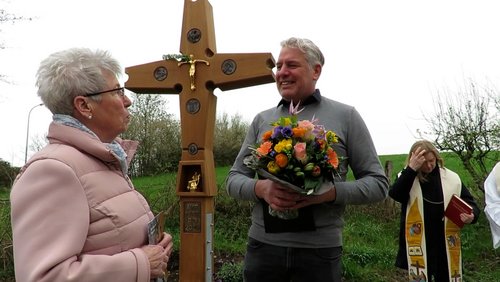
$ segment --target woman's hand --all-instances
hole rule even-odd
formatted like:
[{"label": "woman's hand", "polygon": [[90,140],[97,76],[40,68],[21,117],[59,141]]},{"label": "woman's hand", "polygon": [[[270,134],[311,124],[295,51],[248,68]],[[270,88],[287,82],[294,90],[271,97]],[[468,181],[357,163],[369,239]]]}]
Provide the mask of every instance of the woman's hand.
[{"label": "woman's hand", "polygon": [[162,238],[158,244],[159,245],[163,247],[166,250],[167,254],[167,263],[169,259],[173,250],[173,243],[172,236],[169,234],[165,232],[163,232],[163,234]]},{"label": "woman's hand", "polygon": [[169,234],[164,232],[161,241],[156,245],[147,245],[140,248],[145,252],[150,264],[150,268],[151,278],[164,277],[167,267],[170,256],[173,250],[173,245],[172,236]]},{"label": "woman's hand", "polygon": [[425,161],[425,157],[424,156],[426,152],[426,150],[422,149],[419,146],[415,151],[411,153],[411,155],[408,166],[415,171],[419,171],[419,170]]},{"label": "woman's hand", "polygon": [[464,223],[469,224],[473,221],[474,217],[475,216],[471,213],[472,214],[462,213],[460,214],[460,218]]},{"label": "woman's hand", "polygon": [[167,252],[162,246],[158,245],[146,245],[141,248],[145,253],[148,258],[150,266],[150,278],[164,277],[167,266],[168,259]]}]

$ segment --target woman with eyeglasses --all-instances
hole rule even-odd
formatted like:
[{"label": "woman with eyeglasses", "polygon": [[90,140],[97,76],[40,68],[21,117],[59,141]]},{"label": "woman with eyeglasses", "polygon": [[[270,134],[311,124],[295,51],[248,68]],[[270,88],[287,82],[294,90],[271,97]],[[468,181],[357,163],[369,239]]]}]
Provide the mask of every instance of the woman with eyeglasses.
[{"label": "woman with eyeglasses", "polygon": [[49,144],[30,159],[21,170],[14,183],[11,193],[11,215],[16,281],[149,281],[164,275],[173,246],[171,234],[164,233],[160,242],[154,245],[148,245],[147,225],[154,217],[146,200],[135,189],[127,173],[128,167],[138,145],[137,141],[123,140],[117,137],[127,129],[130,118],[128,109],[131,103],[117,79],[123,73],[119,64],[107,51],[73,48],[52,54],[41,62],[37,75],[38,94],[47,108],[53,113],[53,120],[48,129]]}]

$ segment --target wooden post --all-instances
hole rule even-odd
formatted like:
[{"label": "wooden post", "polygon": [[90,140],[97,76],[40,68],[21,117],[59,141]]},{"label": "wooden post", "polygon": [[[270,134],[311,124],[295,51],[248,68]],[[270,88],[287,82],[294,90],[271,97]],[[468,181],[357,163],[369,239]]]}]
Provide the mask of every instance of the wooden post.
[{"label": "wooden post", "polygon": [[[383,202],[384,208],[384,210],[389,212],[391,215],[395,215],[398,210],[397,207],[397,202],[392,199],[391,197],[387,197]],[[384,167],[385,175],[388,180],[390,186],[392,182],[393,168],[393,163],[391,160],[387,160],[385,163]]]},{"label": "wooden post", "polygon": [[163,60],[125,68],[129,78],[125,84],[126,88],[137,93],[163,94],[180,94],[181,133],[182,153],[177,176],[176,192],[180,199],[180,281],[212,281],[213,269],[212,251],[214,212],[214,197],[217,192],[213,151],[213,142],[216,112],[216,97],[213,93],[214,89],[228,90],[274,82],[275,80],[272,70],[276,64],[271,53],[233,54],[217,54],[216,49],[212,7],[207,0],[185,0],[180,51],[188,59],[180,61],[172,60]]}]

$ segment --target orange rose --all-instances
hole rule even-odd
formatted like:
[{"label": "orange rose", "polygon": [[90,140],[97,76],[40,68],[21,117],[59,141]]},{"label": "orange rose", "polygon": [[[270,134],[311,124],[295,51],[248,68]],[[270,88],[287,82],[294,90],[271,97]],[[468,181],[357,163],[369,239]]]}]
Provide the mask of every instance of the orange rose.
[{"label": "orange rose", "polygon": [[268,132],[267,130],[264,134],[263,132],[262,139],[263,141],[267,141],[270,140],[270,139],[272,135],[272,131],[270,129]]},{"label": "orange rose", "polygon": [[305,128],[296,127],[292,129],[293,135],[295,137],[299,138],[303,138],[305,136],[306,130]]},{"label": "orange rose", "polygon": [[288,164],[288,158],[286,154],[283,154],[281,153],[276,155],[275,160],[276,164],[281,168],[285,168]]},{"label": "orange rose", "polygon": [[272,142],[268,141],[266,141],[261,144],[259,148],[256,149],[257,153],[261,156],[263,156],[267,155],[270,151],[272,146]]}]

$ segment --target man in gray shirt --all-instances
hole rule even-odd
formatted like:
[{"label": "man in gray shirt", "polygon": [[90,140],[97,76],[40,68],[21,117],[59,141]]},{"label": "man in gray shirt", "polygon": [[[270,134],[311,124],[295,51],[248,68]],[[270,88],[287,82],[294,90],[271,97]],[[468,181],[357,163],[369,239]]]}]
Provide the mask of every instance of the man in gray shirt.
[{"label": "man in gray shirt", "polygon": [[[347,204],[365,204],[380,201],[386,198],[388,189],[388,182],[385,176],[369,132],[363,120],[354,107],[321,96],[320,91],[316,87],[325,60],[319,48],[311,40],[291,37],[280,44],[282,48],[278,58],[276,75],[277,87],[282,98],[277,106],[259,113],[253,120],[241,149],[228,175],[227,188],[229,195],[237,199],[255,202],[246,253],[244,275],[245,281],[341,281],[341,267],[343,214]],[[268,179],[258,179],[254,170],[246,166],[243,161],[252,151],[248,148],[259,142],[263,133],[271,129],[270,123],[288,114],[291,101],[296,106],[299,102],[303,109],[298,115],[298,120],[317,118],[326,130],[331,130],[337,134],[339,141],[334,148],[339,157],[343,157],[338,169],[339,175],[322,195],[303,196]],[[280,219],[269,214],[268,208],[279,211],[299,209],[299,217],[292,219]],[[350,167],[356,180],[347,182],[345,177]]]}]

